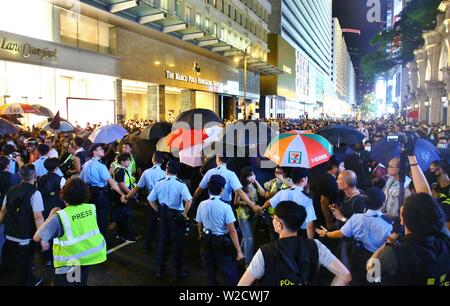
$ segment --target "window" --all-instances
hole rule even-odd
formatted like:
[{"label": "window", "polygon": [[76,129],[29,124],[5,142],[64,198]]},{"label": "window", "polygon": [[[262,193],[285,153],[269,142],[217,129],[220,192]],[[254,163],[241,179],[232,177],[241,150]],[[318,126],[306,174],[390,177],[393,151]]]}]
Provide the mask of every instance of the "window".
[{"label": "window", "polygon": [[224,40],[225,40],[225,34],[226,32],[222,26],[221,31],[221,39]]},{"label": "window", "polygon": [[160,8],[163,10],[168,11],[168,0],[160,0]]},{"label": "window", "polygon": [[201,15],[200,13],[196,13],[195,21],[195,25],[197,28],[201,28]]},{"label": "window", "polygon": [[217,7],[217,0],[212,0],[211,3],[214,7]]},{"label": "window", "polygon": [[209,20],[209,18],[205,18],[205,31],[209,33],[210,29]]},{"label": "window", "polygon": [[181,1],[177,0],[176,2],[175,0],[175,8],[174,12],[175,16],[180,17],[181,17]]},{"label": "window", "polygon": [[228,6],[228,16],[231,17],[231,15],[232,9],[230,3]]},{"label": "window", "polygon": [[218,24],[214,23],[213,28],[213,36],[217,37],[217,25]]},{"label": "window", "polygon": [[186,6],[185,11],[185,20],[187,23],[191,23],[191,19],[192,11],[190,7]]}]

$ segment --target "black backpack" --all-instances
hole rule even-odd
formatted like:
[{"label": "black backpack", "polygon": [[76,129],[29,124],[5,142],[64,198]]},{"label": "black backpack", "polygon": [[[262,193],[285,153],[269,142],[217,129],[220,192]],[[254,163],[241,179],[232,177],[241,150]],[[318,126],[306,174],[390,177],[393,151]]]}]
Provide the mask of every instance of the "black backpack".
[{"label": "black backpack", "polygon": [[261,247],[262,252],[265,264],[265,272],[260,284],[264,286],[293,286],[316,285],[318,282],[319,262],[318,249],[314,240],[304,239],[297,237],[280,239],[272,243],[267,244]]}]

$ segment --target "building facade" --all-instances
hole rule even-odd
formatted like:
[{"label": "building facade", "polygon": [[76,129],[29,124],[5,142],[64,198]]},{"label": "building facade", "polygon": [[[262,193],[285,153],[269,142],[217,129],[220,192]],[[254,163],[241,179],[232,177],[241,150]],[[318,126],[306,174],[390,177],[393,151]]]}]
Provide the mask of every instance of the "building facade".
[{"label": "building facade", "polygon": [[364,92],[364,84],[365,84],[363,75],[361,69],[361,62],[360,64],[361,56],[360,52],[361,44],[361,31],[357,29],[343,28],[342,30],[343,34],[352,63],[355,71],[356,85],[355,104],[359,105],[363,102]]},{"label": "building facade", "polygon": [[331,94],[330,88],[331,78],[331,52],[332,32],[331,28],[332,16],[332,0],[318,0],[314,1],[304,0],[293,1],[283,0],[270,0],[272,8],[272,14],[269,20],[269,28],[271,32],[279,35],[291,45],[295,48],[296,53],[295,58],[296,63],[295,67],[296,83],[296,101],[288,102],[287,109],[296,109],[299,111],[294,112],[295,116],[299,113],[303,114],[307,113],[311,117],[324,115],[324,104],[330,100]]},{"label": "building facade", "polygon": [[[207,108],[215,111],[225,118],[233,119],[244,114],[246,104],[256,105],[259,98],[260,75],[269,75],[281,72],[277,68],[267,64],[268,45],[267,40],[268,27],[267,22],[271,7],[268,1],[219,1],[171,0],[111,1],[107,0],[77,1],[51,0],[4,0],[0,13],[0,37],[2,43],[0,57],[0,103],[18,102],[42,104],[72,121],[84,122],[113,122],[119,119],[136,119],[173,120],[182,111],[193,108]],[[48,56],[30,56],[14,49],[16,44],[19,51],[20,46],[32,46],[39,50],[48,50]],[[27,87],[22,85],[25,74]],[[16,18],[25,14],[27,18]],[[248,69],[244,70],[244,61]]]},{"label": "building facade", "polygon": [[328,102],[326,113],[336,116],[340,116],[351,115],[352,109],[355,104],[355,98],[356,78],[353,66],[338,18],[333,18],[332,62],[332,69],[331,76],[333,97],[329,103]]},{"label": "building facade", "polygon": [[448,124],[450,120],[448,109],[448,99],[450,92],[450,69],[449,65],[450,61],[449,55],[450,33],[450,1],[442,1],[440,5],[435,29],[424,33],[425,44],[422,48],[415,50],[415,60],[408,64],[410,79],[409,85],[410,91],[410,102],[407,108],[407,112],[419,111],[419,121],[423,121],[429,124]]}]

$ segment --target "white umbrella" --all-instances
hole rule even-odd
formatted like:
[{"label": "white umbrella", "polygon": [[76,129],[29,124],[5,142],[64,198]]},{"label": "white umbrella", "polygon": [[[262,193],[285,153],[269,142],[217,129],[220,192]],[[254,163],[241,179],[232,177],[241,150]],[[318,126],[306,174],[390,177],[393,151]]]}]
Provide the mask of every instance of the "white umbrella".
[{"label": "white umbrella", "polygon": [[179,156],[180,162],[193,167],[198,167],[202,165],[202,158],[203,154],[202,153],[204,145],[203,143],[199,144],[198,144],[191,147],[185,148],[183,150],[179,151]]},{"label": "white umbrella", "polygon": [[115,142],[115,141],[123,139],[128,132],[128,131],[121,126],[116,124],[109,124],[102,126],[93,131],[89,137],[89,140],[93,143],[109,144]]}]

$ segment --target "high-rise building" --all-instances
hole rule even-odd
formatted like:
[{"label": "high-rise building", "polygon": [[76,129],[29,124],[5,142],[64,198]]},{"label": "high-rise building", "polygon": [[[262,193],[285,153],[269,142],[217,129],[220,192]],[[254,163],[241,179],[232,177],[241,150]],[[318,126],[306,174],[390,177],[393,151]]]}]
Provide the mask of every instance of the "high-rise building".
[{"label": "high-rise building", "polygon": [[362,103],[364,94],[364,78],[361,71],[360,61],[361,57],[360,51],[361,45],[361,31],[357,29],[343,28],[342,31],[347,47],[348,52],[350,56],[355,71],[356,85],[356,90],[355,101],[356,105],[360,105]]},{"label": "high-rise building", "polygon": [[332,83],[332,98],[326,109],[327,113],[339,116],[349,115],[355,102],[355,97],[356,77],[354,68],[338,18],[333,18],[332,62],[331,79]]},{"label": "high-rise building", "polygon": [[332,17],[332,0],[298,0],[294,1],[288,0],[269,0],[272,7],[272,14],[269,19],[268,23],[270,32],[281,35],[282,38],[295,48],[296,56],[295,62],[296,90],[296,100],[291,102],[285,102],[293,104],[285,106],[291,109],[300,108],[301,113],[307,112],[310,116],[320,116],[323,112],[324,103],[330,98],[331,67]]}]

